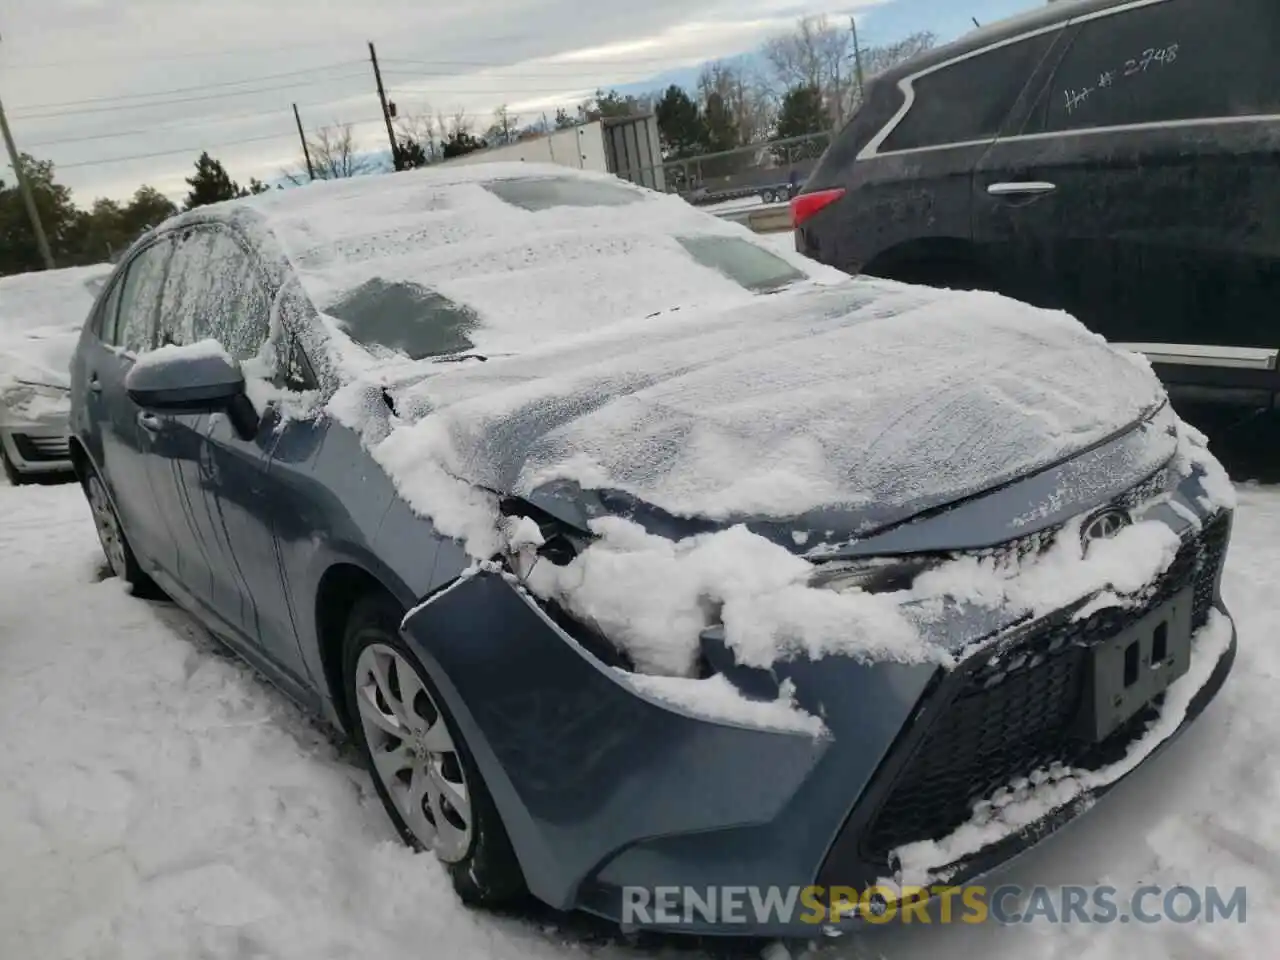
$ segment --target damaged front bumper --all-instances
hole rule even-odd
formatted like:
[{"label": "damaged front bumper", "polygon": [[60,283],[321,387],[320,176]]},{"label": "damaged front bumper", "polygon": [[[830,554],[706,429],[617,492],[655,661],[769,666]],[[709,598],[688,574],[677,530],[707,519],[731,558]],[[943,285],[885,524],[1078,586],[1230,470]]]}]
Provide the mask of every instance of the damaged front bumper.
[{"label": "damaged front bumper", "polygon": [[[821,718],[829,735],[765,729],[715,719],[649,696],[592,653],[510,577],[494,570],[463,579],[409,613],[403,631],[436,677],[503,817],[532,893],[556,908],[585,910],[626,925],[693,934],[812,937],[831,927],[798,909],[788,916],[717,918],[674,904],[677,922],[627,912],[634,891],[799,890],[962,883],[1001,864],[1068,822],[1192,722],[1225,681],[1235,654],[1235,629],[1221,604],[1219,586],[1232,516],[1199,506],[1196,479],[1184,479],[1181,502],[1161,505],[1147,514],[1179,532],[1183,548],[1141,604],[1086,610],[1087,600],[1031,622],[981,610],[933,624],[937,631],[985,639],[950,670],[931,664],[866,663],[845,657],[779,662],[768,678],[724,664],[723,677],[747,695],[770,700],[779,683],[789,682],[799,708]],[[1153,703],[1100,741],[1079,734],[1090,651],[1174,598],[1190,598],[1194,633],[1190,669]]]}]

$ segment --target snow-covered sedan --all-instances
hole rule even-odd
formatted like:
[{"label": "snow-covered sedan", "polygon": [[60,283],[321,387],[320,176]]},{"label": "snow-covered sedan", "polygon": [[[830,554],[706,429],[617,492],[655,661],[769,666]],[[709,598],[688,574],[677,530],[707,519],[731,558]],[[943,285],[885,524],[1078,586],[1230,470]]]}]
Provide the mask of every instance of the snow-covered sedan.
[{"label": "snow-covered sedan", "polygon": [[[86,323],[73,365],[73,456],[112,570],[135,586],[157,584],[292,696],[355,738],[392,822],[406,842],[435,852],[465,900],[492,904],[523,893],[633,925],[746,933],[716,890],[954,883],[993,867],[1084,809],[1187,725],[1224,682],[1237,642],[1218,587],[1232,519],[1233,488],[1199,435],[1178,420],[1145,359],[1114,350],[1070,318],[990,295],[846,278],[673,199],[607,177],[529,165],[482,165],[321,184],[185,213],[141,239],[122,261]],[[814,914],[748,914],[751,934],[815,934]]]},{"label": "snow-covered sedan", "polygon": [[82,321],[110,270],[105,265],[26,274],[0,279],[0,468],[14,486],[36,476],[71,472],[67,440],[70,399],[68,371]]}]

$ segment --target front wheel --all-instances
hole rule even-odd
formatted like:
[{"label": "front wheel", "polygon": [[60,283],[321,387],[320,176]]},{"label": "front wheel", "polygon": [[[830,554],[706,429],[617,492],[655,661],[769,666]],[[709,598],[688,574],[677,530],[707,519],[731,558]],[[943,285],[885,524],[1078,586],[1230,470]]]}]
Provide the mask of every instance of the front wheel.
[{"label": "front wheel", "polygon": [[525,882],[502,821],[471,755],[428,672],[400,637],[399,626],[405,612],[389,598],[375,595],[359,600],[350,613],[344,639],[344,686],[354,733],[383,805],[402,839],[417,850],[430,850],[446,866],[459,897],[468,904],[491,906],[508,902],[525,893]]},{"label": "front wheel", "polygon": [[130,585],[137,594],[159,593],[156,586],[149,576],[142,570],[126,538],[117,513],[101,479],[96,472],[90,472],[84,482],[84,488],[100,543],[112,573]]}]

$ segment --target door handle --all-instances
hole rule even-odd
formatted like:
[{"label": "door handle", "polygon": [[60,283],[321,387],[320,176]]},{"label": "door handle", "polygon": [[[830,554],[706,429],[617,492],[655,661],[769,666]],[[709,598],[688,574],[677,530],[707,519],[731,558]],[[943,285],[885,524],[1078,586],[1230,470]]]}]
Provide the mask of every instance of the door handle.
[{"label": "door handle", "polygon": [[95,393],[101,393],[102,389],[102,385],[100,380],[96,374],[92,374],[88,382],[88,388]]},{"label": "door handle", "polygon": [[144,429],[154,434],[160,430],[162,425],[160,419],[154,414],[147,412],[140,412],[137,416],[137,423]]},{"label": "door handle", "polygon": [[988,194],[995,197],[1012,196],[1025,196],[1040,195],[1055,192],[1056,184],[1039,181],[1024,181],[1022,182],[1002,182],[990,184],[987,188]]}]

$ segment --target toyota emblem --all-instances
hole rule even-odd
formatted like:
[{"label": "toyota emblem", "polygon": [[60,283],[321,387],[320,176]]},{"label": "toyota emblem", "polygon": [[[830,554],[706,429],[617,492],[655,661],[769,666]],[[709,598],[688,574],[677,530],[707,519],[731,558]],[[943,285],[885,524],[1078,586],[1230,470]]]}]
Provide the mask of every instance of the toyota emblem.
[{"label": "toyota emblem", "polygon": [[1082,527],[1081,536],[1083,546],[1087,550],[1095,541],[1112,539],[1132,523],[1129,514],[1123,510],[1115,508],[1109,508],[1098,513],[1088,519]]}]

